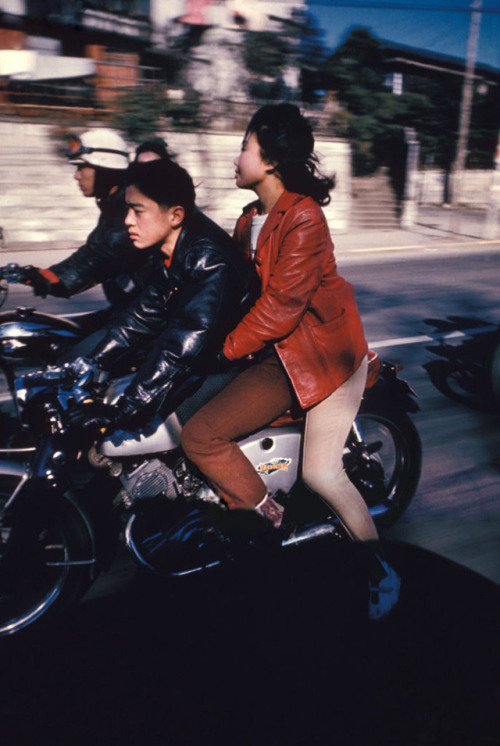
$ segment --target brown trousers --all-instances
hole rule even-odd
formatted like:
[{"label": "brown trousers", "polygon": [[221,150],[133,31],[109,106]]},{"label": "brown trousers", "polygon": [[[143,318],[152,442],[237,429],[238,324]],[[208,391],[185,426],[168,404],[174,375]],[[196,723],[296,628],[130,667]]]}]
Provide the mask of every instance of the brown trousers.
[{"label": "brown trousers", "polygon": [[[185,452],[224,497],[229,508],[254,508],[264,497],[267,491],[262,479],[234,441],[270,423],[291,406],[294,397],[288,378],[278,358],[274,354],[262,362],[246,370],[186,423],[181,436]],[[328,397],[307,411],[304,436],[302,478],[304,482],[330,506],[354,540],[374,542],[378,540],[377,530],[363,498],[349,479],[343,468],[343,448],[360,403],[366,381],[367,361],[366,356],[359,368],[347,381]]]},{"label": "brown trousers", "polygon": [[277,356],[273,353],[262,361],[245,370],[189,420],[183,428],[181,436],[182,445],[186,454],[223,496],[229,508],[254,508],[266,495],[265,484],[252,465],[234,441],[271,422],[292,406],[293,391],[288,378]]}]

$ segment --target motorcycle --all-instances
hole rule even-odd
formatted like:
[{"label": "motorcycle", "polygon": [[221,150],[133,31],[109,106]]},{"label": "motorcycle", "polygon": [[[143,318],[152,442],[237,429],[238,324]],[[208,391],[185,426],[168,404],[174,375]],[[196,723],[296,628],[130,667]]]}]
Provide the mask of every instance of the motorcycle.
[{"label": "motorcycle", "polygon": [[[11,635],[78,601],[103,570],[109,569],[122,540],[139,567],[161,576],[181,576],[237,560],[244,553],[271,543],[278,551],[323,537],[343,535],[339,522],[318,498],[300,485],[300,460],[303,422],[288,413],[272,424],[238,442],[265,482],[271,495],[285,506],[286,531],[277,530],[255,511],[228,511],[220,498],[182,454],[179,438],[182,426],[197,409],[227,383],[227,374],[212,374],[164,420],[157,416],[136,432],[116,431],[108,435],[92,433],[71,424],[70,410],[88,397],[107,403],[115,403],[130,379],[130,374],[112,382],[76,383],[68,365],[29,374],[15,381],[15,401],[25,440],[22,446],[0,451],[0,636]],[[415,393],[399,375],[397,365],[381,361],[374,353],[370,371],[370,383],[344,449],[344,462],[348,475],[361,492],[378,526],[392,525],[407,508],[417,489],[421,466],[421,441],[409,413],[419,411]]]},{"label": "motorcycle", "polygon": [[497,411],[500,406],[500,328],[498,324],[475,317],[450,316],[445,319],[426,319],[425,323],[434,328],[429,335],[434,340],[434,344],[427,346],[427,350],[436,357],[424,365],[437,389],[447,396],[464,404],[488,411],[494,407]]},{"label": "motorcycle", "polygon": [[[75,346],[85,338],[99,329],[105,321],[106,309],[100,310],[81,315],[64,317],[41,312],[29,307],[19,307],[14,310],[0,311],[0,392],[1,400],[0,415],[2,427],[2,446],[12,443],[17,433],[15,418],[14,397],[14,383],[16,378],[29,370],[55,364],[63,359],[65,353],[75,349]],[[0,308],[5,304],[9,290],[9,284],[23,283],[27,269],[16,264],[12,263],[0,268]],[[80,353],[75,352],[74,358]]]}]

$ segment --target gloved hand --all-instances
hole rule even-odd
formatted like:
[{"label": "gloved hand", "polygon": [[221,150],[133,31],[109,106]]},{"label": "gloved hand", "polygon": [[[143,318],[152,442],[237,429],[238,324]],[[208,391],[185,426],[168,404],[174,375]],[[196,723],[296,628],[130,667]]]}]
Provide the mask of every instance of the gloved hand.
[{"label": "gloved hand", "polygon": [[77,429],[86,431],[89,430],[111,430],[115,429],[120,418],[121,413],[119,408],[114,405],[106,404],[88,399],[80,403],[71,405],[68,411],[68,415],[71,426]]},{"label": "gloved hand", "polygon": [[75,388],[85,391],[89,391],[92,384],[104,381],[108,376],[107,372],[100,369],[96,363],[91,358],[85,357],[78,357],[72,362],[64,365],[64,373],[65,377],[70,383],[74,383]]},{"label": "gloved hand", "polygon": [[63,284],[59,280],[55,274],[49,270],[42,269],[32,266],[27,266],[22,268],[23,283],[33,288],[34,294],[45,298],[49,293],[59,297],[64,296]]}]

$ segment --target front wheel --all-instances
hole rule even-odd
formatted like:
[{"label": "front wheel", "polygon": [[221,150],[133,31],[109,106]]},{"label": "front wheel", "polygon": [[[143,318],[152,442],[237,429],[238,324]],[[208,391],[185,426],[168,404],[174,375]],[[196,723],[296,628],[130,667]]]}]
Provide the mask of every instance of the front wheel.
[{"label": "front wheel", "polygon": [[[62,497],[56,506],[52,506],[36,519],[36,524],[19,541],[14,541],[15,523],[12,515],[7,510],[0,518],[0,637],[15,633],[76,601],[91,583],[94,575],[95,560],[91,536],[85,519],[74,504]],[[12,488],[12,477],[2,474],[0,478],[0,498],[2,509]]]},{"label": "front wheel", "polygon": [[358,414],[346,446],[344,461],[347,473],[364,498],[377,525],[381,527],[386,527],[396,522],[408,506],[416,491],[421,473],[422,449],[418,431],[406,412],[394,412],[376,408],[371,408]]}]

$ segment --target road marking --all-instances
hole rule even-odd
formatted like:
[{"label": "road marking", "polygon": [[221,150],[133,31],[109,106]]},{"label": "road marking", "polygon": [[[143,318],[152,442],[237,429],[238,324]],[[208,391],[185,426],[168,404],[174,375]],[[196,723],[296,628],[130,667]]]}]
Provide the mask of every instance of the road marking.
[{"label": "road marking", "polygon": [[474,240],[446,243],[426,244],[422,244],[395,246],[373,247],[367,248],[353,248],[349,249],[349,253],[364,253],[376,251],[391,251],[404,250],[423,249],[427,250],[442,249],[452,249],[457,247],[461,247],[473,245],[483,245],[498,244],[500,239],[493,239],[489,240],[483,239],[478,239]]},{"label": "road marking", "polygon": [[[382,348],[386,348],[416,344],[422,344],[428,342],[434,342],[443,340],[456,339],[468,337],[483,333],[496,332],[500,330],[500,326],[491,324],[486,326],[470,328],[465,331],[458,330],[447,332],[437,332],[434,334],[430,334],[399,338],[385,339],[368,342],[369,348],[374,350]],[[0,403],[11,402],[12,398],[10,392],[3,390],[0,394]]]},{"label": "road marking", "polygon": [[488,325],[488,326],[472,328],[465,331],[456,330],[451,332],[442,332],[431,335],[422,335],[411,337],[398,338],[374,341],[375,342],[368,342],[370,349],[375,349],[399,346],[415,344],[421,344],[427,342],[432,342],[450,339],[462,338],[484,333],[498,331],[499,325]]}]

